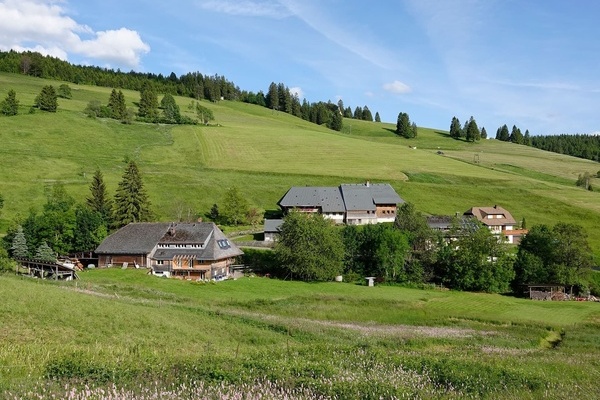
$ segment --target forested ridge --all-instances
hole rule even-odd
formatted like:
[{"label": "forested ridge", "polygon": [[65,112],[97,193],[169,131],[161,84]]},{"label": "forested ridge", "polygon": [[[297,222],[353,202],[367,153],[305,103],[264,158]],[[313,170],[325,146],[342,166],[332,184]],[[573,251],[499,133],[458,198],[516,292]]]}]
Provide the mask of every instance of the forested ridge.
[{"label": "forested ridge", "polygon": [[545,150],[600,162],[600,135],[570,134],[559,134],[561,135],[541,136],[533,136],[531,139],[531,146]]}]

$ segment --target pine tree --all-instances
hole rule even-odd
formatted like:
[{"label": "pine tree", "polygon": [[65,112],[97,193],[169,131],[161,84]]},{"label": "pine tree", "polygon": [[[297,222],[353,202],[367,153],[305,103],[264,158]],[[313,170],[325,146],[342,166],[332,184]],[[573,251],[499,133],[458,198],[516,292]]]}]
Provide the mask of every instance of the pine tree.
[{"label": "pine tree", "polygon": [[113,222],[116,227],[121,227],[132,222],[142,222],[150,220],[150,203],[144,187],[138,167],[134,161],[129,161],[126,169],[120,182],[115,196]]},{"label": "pine tree", "polygon": [[17,228],[17,231],[14,237],[11,245],[12,255],[15,258],[28,258],[28,250],[27,243],[24,232],[23,228],[20,224]]},{"label": "pine tree", "polygon": [[338,112],[334,112],[333,111],[331,120],[329,122],[328,127],[333,130],[337,131],[341,131],[343,127],[343,119],[342,115]]},{"label": "pine tree", "polygon": [[466,125],[466,129],[465,136],[467,141],[469,141],[473,142],[480,139],[481,135],[478,127],[474,118],[471,116],[467,124]]},{"label": "pine tree", "polygon": [[42,89],[38,95],[35,100],[35,106],[42,110],[50,112],[56,112],[58,107],[56,91],[52,85],[45,85]]},{"label": "pine tree", "polygon": [[457,117],[453,117],[452,119],[449,133],[451,138],[459,139],[461,136],[461,130],[462,130],[459,119]]},{"label": "pine tree", "polygon": [[481,131],[481,139],[487,139],[487,132],[484,126],[483,128],[482,126]]},{"label": "pine tree", "polygon": [[68,84],[61,84],[58,89],[58,97],[68,99],[72,98],[72,94],[71,89]]},{"label": "pine tree", "polygon": [[526,146],[530,146],[532,145],[531,140],[530,134],[528,130],[526,130],[523,139],[523,144],[528,145]]},{"label": "pine tree", "polygon": [[269,87],[266,97],[266,99],[267,107],[272,109],[273,110],[279,110],[280,108],[279,100],[278,85],[273,82],[272,82]]},{"label": "pine tree", "polygon": [[86,200],[86,204],[91,210],[100,214],[103,220],[107,225],[110,222],[112,203],[111,199],[109,199],[105,183],[104,184],[103,175],[101,171],[97,169],[94,174],[90,188],[91,195]]},{"label": "pine tree", "polygon": [[381,122],[380,116],[378,112],[376,112],[375,117],[375,122]]},{"label": "pine tree", "polygon": [[166,120],[171,123],[179,123],[181,119],[180,110],[179,106],[176,104],[175,100],[171,94],[167,93],[163,97],[161,101],[161,106],[163,109],[163,114]]},{"label": "pine tree", "polygon": [[110,95],[108,105],[109,110],[110,108],[111,117],[118,120],[122,121],[126,119],[127,115],[127,112],[124,95],[120,89],[117,93],[116,89],[113,89]]},{"label": "pine tree", "polygon": [[510,139],[510,134],[508,128],[506,124],[503,125],[503,126],[499,128],[497,132],[496,139],[503,141],[509,141]]},{"label": "pine tree", "polygon": [[6,116],[13,116],[18,114],[18,110],[19,102],[16,98],[16,93],[14,90],[10,89],[5,100],[0,103],[0,113]]},{"label": "pine tree", "polygon": [[362,119],[362,112],[363,112],[362,108],[357,106],[355,109],[353,116],[354,119]]},{"label": "pine tree", "polygon": [[365,105],[363,108],[362,114],[362,118],[361,119],[363,120],[372,122],[373,121],[373,117],[371,112],[367,106]]},{"label": "pine tree", "polygon": [[413,132],[413,127],[411,124],[408,114],[401,112],[398,116],[396,127],[396,134],[403,137],[407,138],[411,138],[415,137],[416,133],[416,128]]},{"label": "pine tree", "polygon": [[153,122],[158,119],[158,101],[157,96],[150,83],[146,82],[142,88],[140,92],[140,100],[139,105],[138,116],[149,121]]},{"label": "pine tree", "polygon": [[47,241],[43,241],[41,245],[37,248],[34,258],[41,261],[52,262],[56,261],[56,254],[52,249],[46,242]]}]

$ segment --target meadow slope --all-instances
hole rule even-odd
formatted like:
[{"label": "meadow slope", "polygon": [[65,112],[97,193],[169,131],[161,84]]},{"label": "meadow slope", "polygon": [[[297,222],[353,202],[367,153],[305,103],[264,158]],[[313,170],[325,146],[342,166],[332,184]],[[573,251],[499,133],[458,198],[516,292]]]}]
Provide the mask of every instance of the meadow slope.
[{"label": "meadow slope", "polygon": [[[366,181],[389,182],[405,200],[415,203],[418,209],[427,214],[451,214],[462,212],[475,205],[502,205],[511,211],[517,220],[526,218],[529,226],[538,223],[553,224],[560,221],[582,224],[588,233],[596,255],[600,255],[600,230],[595,229],[600,222],[600,193],[580,190],[573,185],[579,174],[586,171],[595,174],[599,168],[597,163],[494,140],[485,140],[475,144],[451,139],[445,130],[420,128],[418,138],[413,140],[398,138],[393,134],[394,124],[346,120],[343,132],[334,132],[288,115],[245,103],[225,101],[203,104],[213,110],[216,119],[211,126],[171,126],[136,123],[126,126],[116,121],[87,118],[83,111],[90,99],[106,103],[111,89],[71,84],[73,99],[59,99],[59,111],[55,114],[41,112],[27,113],[42,85],[62,83],[10,74],[0,74],[0,98],[4,98],[9,89],[14,89],[21,104],[19,116],[0,118],[0,190],[6,201],[0,217],[0,233],[17,216],[42,206],[48,189],[54,182],[61,182],[79,202],[86,197],[93,172],[97,167],[103,171],[110,193],[114,193],[122,173],[126,157],[135,159],[141,169],[157,219],[171,220],[183,215],[203,216],[214,203],[220,203],[227,187],[237,186],[252,204],[266,210],[277,210],[276,203],[291,185],[333,185]],[[140,95],[133,91],[124,91],[129,108],[135,108]],[[193,117],[187,106],[192,99],[176,98],[184,114]]]}]

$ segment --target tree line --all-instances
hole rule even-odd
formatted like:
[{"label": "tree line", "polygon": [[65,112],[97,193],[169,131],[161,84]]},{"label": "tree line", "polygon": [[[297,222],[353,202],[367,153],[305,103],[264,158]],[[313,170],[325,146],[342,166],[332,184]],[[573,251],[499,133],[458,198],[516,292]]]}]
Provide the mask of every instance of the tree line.
[{"label": "tree line", "polygon": [[[54,57],[42,55],[36,52],[19,52],[11,51],[0,51],[0,71],[23,74],[42,78],[60,80],[74,83],[141,91],[150,86],[155,93],[174,95],[215,102],[221,100],[241,101],[288,113],[295,116],[319,125],[324,125],[331,129],[341,131],[343,124],[343,117],[373,121],[373,117],[368,107],[357,107],[353,114],[349,107],[345,109],[341,100],[336,105],[330,101],[308,102],[305,98],[301,103],[297,95],[293,95],[283,83],[269,85],[266,96],[261,90],[257,93],[243,90],[224,77],[216,74],[212,76],[204,75],[199,72],[191,72],[178,76],[172,72],[167,76],[151,73],[127,72],[94,66],[74,65]],[[379,114],[375,113],[375,121],[380,122]]]},{"label": "tree line", "polygon": [[274,253],[269,256],[269,263],[262,263],[255,253],[249,253],[249,260],[264,270],[277,276],[310,281],[326,281],[343,274],[346,280],[357,281],[372,276],[383,282],[417,285],[428,284],[440,284],[451,289],[502,293],[507,292],[522,293],[523,285],[548,283],[572,286],[576,291],[600,294],[600,287],[593,278],[593,255],[584,231],[579,225],[558,223],[554,227],[534,225],[518,246],[515,254],[515,248],[505,242],[476,220],[467,221],[456,219],[450,232],[442,233],[429,228],[425,217],[408,202],[399,207],[396,223],[359,226],[336,226],[319,214],[309,214],[291,211],[284,219]]}]

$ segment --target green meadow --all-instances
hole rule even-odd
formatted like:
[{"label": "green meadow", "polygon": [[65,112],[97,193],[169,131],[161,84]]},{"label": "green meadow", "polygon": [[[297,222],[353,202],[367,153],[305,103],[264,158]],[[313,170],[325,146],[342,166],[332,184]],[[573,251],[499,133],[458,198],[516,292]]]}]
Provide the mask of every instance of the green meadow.
[{"label": "green meadow", "polygon": [[[600,194],[575,187],[577,176],[586,171],[595,176],[600,166],[594,162],[493,140],[468,143],[451,139],[444,129],[419,128],[419,138],[408,140],[394,136],[395,124],[346,120],[342,132],[335,132],[288,115],[245,103],[226,101],[202,104],[213,110],[216,120],[209,126],[174,126],[136,123],[125,125],[113,120],[88,118],[83,112],[89,100],[98,100],[106,105],[111,89],[71,84],[73,99],[59,99],[59,111],[54,114],[37,111],[30,115],[29,109],[43,85],[63,83],[10,74],[0,74],[0,98],[4,98],[9,89],[14,89],[20,102],[20,116],[0,118],[0,190],[6,201],[0,217],[0,232],[4,231],[14,217],[26,215],[30,209],[40,209],[49,187],[60,181],[77,200],[82,201],[88,194],[92,174],[97,167],[101,169],[110,192],[114,193],[127,158],[136,160],[143,175],[157,220],[173,220],[183,216],[204,216],[213,204],[221,202],[226,188],[237,186],[253,206],[268,210],[277,210],[277,202],[290,187],[296,185],[333,185],[369,181],[390,183],[406,201],[412,202],[424,214],[455,214],[476,205],[503,205],[518,221],[525,217],[529,226],[541,223],[552,225],[560,221],[580,224],[586,229],[596,256],[600,258]],[[177,101],[183,114],[194,117],[188,106],[192,100],[178,97]],[[127,105],[135,109],[140,94],[125,90]],[[597,186],[600,180],[594,177],[591,186]]]},{"label": "green meadow", "polygon": [[[600,322],[600,309],[597,303],[569,302],[539,302],[496,295],[382,286],[370,287],[344,283],[306,283],[251,277],[211,285],[153,277],[140,270],[107,269],[82,272],[78,281],[58,283],[8,275],[0,276],[3,298],[0,308],[2,324],[0,347],[0,391],[5,397],[58,398],[77,387],[106,388],[113,384],[129,390],[129,398],[140,396],[141,388],[153,385],[164,392],[195,381],[235,393],[248,385],[258,385],[258,393],[267,397],[266,381],[289,394],[291,398],[434,398],[598,398],[599,346],[597,333]],[[301,387],[309,391],[306,397],[292,395]]]}]

